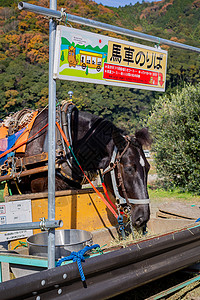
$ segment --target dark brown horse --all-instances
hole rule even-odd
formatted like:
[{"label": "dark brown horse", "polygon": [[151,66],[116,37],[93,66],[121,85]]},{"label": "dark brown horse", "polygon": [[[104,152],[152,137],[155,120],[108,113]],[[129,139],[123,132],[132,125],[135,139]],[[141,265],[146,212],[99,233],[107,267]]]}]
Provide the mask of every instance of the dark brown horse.
[{"label": "dark brown horse", "polygon": [[[116,127],[109,121],[86,112],[79,111],[75,108],[71,113],[70,130],[70,138],[73,150],[83,170],[90,173],[94,173],[101,168],[106,172],[104,178],[106,187],[117,199],[119,205],[124,206],[129,205],[131,209],[133,224],[139,227],[147,222],[150,214],[149,205],[149,198],[147,190],[147,175],[150,167],[148,162],[145,157],[142,146],[150,142],[150,138],[147,129],[138,130],[134,137],[126,137],[121,130]],[[82,182],[84,176],[78,167],[76,162],[70,153],[62,139],[60,132],[56,128],[56,163],[62,167],[56,170],[56,190],[62,190],[76,188],[81,188]],[[40,173],[21,179],[19,186],[23,193],[47,191],[48,185],[47,173]],[[36,155],[43,152],[47,152],[48,140],[47,128],[46,128],[33,138],[27,145],[25,156]],[[48,121],[48,111],[44,110],[38,116],[35,121],[29,136],[32,136],[40,130]]]}]

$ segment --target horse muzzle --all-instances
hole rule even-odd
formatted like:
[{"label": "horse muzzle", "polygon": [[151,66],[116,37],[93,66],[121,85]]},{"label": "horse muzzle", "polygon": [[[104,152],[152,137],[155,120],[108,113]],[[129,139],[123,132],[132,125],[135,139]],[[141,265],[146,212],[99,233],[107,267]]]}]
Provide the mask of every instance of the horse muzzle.
[{"label": "horse muzzle", "polygon": [[150,209],[148,204],[140,205],[141,204],[137,205],[131,206],[131,211],[133,227],[134,226],[138,228],[139,228],[143,226],[149,221],[150,215]]}]

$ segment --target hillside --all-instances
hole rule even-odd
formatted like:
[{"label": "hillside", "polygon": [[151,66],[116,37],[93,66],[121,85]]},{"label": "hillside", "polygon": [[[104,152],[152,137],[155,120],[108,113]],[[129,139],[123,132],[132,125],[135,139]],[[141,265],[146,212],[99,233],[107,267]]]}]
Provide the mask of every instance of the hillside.
[{"label": "hillside", "polygon": [[[0,0],[0,33],[1,37],[0,44],[0,118],[25,106],[36,108],[45,106],[48,102],[48,20],[41,16],[25,11],[18,12],[16,0]],[[62,7],[66,8],[66,12],[107,23],[113,24],[160,37],[200,47],[200,0],[164,0],[157,2],[137,4],[118,8],[105,7],[97,4],[91,0],[58,0],[58,10]],[[150,110],[155,98],[159,96],[159,93],[125,88],[61,81],[57,81],[57,97],[60,101],[67,98],[67,91],[74,90],[74,96],[73,101],[81,108],[96,114],[100,114],[115,122],[119,126],[131,131],[138,125],[139,121],[145,117]],[[194,84],[200,80],[200,56],[196,53],[160,46],[169,51],[167,75],[167,93],[183,86],[185,82]],[[48,7],[50,1],[44,0],[28,1],[37,5]],[[83,26],[73,24],[73,27],[85,29],[98,33],[103,33],[99,30],[87,28]],[[151,44],[137,39],[129,39],[138,43]],[[108,33],[115,37],[120,37],[116,34]],[[121,38],[128,39],[126,36]]]}]

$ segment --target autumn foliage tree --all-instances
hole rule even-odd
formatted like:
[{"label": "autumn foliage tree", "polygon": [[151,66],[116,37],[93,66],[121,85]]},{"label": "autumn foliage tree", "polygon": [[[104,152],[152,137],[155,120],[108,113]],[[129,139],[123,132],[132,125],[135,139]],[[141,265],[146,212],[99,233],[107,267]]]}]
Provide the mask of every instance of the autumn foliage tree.
[{"label": "autumn foliage tree", "polygon": [[[21,109],[25,106],[33,108],[44,107],[48,102],[48,42],[49,22],[47,18],[24,10],[19,11],[17,7],[18,0],[0,0],[0,98],[0,118],[14,111]],[[69,13],[134,30],[199,47],[200,41],[200,13],[199,0],[164,0],[150,3],[146,2],[127,5],[123,7],[115,8],[106,7],[91,0],[58,0],[58,10],[65,8],[67,13]],[[104,116],[125,129],[129,132],[133,132],[140,122],[149,112],[155,100],[160,94],[155,92],[117,87],[104,86],[65,81],[57,81],[57,97],[60,101],[66,99],[68,90],[74,90],[74,102],[83,110],[88,110],[93,113]],[[184,86],[185,82],[195,84],[200,81],[200,60],[198,54],[167,47],[169,52],[168,59],[166,93],[168,94]],[[72,23],[73,27],[102,34],[102,30],[87,27]],[[49,7],[49,0],[30,0],[32,4]],[[122,37],[113,32],[103,32],[103,34],[118,38],[129,39],[128,37]],[[139,43],[147,44],[154,47],[154,44],[140,40]],[[138,42],[138,40],[131,38],[131,42]]]}]

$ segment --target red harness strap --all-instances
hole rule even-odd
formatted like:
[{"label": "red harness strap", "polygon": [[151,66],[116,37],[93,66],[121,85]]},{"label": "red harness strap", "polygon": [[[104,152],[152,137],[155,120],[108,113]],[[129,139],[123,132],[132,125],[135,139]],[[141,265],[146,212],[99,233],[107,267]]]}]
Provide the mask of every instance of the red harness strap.
[{"label": "red harness strap", "polygon": [[116,205],[112,202],[110,198],[104,182],[103,179],[102,175],[100,170],[99,169],[99,173],[101,181],[101,182],[104,192],[105,195],[108,201],[112,206],[116,211],[117,209]]},{"label": "red harness strap", "polygon": [[57,121],[56,124],[65,142],[70,150],[76,161],[80,169],[84,175],[87,180],[90,184],[94,190],[105,204],[113,214],[117,220],[118,216],[117,214],[112,207],[106,200],[103,196],[93,184],[87,176],[82,168],[79,163],[73,151],[70,146],[69,142],[66,137],[62,129],[58,123]]}]

